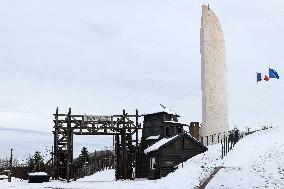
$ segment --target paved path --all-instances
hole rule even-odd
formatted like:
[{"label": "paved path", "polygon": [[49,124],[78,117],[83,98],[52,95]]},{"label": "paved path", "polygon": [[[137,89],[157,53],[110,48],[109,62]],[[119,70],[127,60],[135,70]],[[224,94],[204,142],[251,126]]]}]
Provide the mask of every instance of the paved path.
[{"label": "paved path", "polygon": [[207,185],[217,173],[221,168],[224,168],[220,166],[221,167],[215,167],[213,171],[208,178],[207,178],[195,189],[205,189],[205,188]]}]

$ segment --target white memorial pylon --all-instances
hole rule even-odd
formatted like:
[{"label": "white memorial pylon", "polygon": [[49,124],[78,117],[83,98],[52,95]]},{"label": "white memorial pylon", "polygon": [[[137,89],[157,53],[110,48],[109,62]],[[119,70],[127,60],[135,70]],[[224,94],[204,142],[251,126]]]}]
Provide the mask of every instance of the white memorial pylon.
[{"label": "white memorial pylon", "polygon": [[228,120],[228,104],[227,81],[226,53],[225,46],[224,37],[222,29],[218,19],[214,12],[208,7],[210,6],[202,5],[202,12],[200,36],[201,70],[201,77],[202,99],[202,124],[201,131],[200,135],[203,137],[228,131],[229,127]]}]

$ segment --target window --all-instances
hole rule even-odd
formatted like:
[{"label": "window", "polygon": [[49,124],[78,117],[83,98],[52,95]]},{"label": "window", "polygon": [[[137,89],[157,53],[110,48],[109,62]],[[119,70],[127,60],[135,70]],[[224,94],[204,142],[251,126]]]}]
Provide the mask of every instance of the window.
[{"label": "window", "polygon": [[150,158],[150,169],[155,169],[154,164],[155,166],[155,158]]}]

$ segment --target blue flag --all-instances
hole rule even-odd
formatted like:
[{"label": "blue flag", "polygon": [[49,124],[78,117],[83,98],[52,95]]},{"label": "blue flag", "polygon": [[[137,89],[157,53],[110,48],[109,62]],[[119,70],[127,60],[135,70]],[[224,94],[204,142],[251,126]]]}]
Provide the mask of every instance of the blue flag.
[{"label": "blue flag", "polygon": [[278,74],[274,69],[269,68],[269,78],[275,78],[279,79],[280,76]]},{"label": "blue flag", "polygon": [[257,73],[257,82],[261,81],[262,80],[261,73]]}]

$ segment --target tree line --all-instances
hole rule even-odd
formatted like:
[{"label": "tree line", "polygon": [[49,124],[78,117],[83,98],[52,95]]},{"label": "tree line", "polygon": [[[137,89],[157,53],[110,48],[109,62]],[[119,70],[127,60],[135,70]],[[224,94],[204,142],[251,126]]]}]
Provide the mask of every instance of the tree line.
[{"label": "tree line", "polygon": [[[94,153],[89,153],[87,148],[83,147],[79,156],[73,160],[73,167],[75,178],[78,178],[95,173],[95,172],[103,170],[107,168],[114,168],[114,154],[112,150],[107,149],[93,152]],[[51,161],[45,162],[46,157],[39,151],[35,151],[35,153],[27,158],[25,164],[20,164],[16,158],[13,158],[12,165],[12,176],[18,178],[27,179],[29,173],[34,172],[47,172],[52,176],[52,166]],[[10,158],[0,158],[0,172],[11,167],[9,165]]]}]

